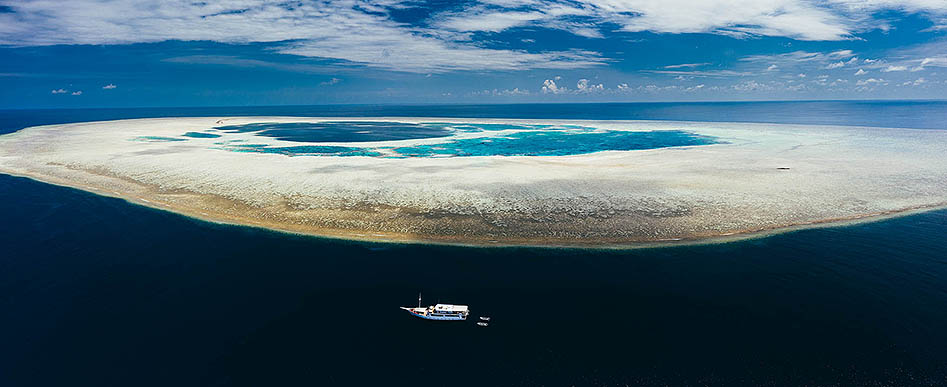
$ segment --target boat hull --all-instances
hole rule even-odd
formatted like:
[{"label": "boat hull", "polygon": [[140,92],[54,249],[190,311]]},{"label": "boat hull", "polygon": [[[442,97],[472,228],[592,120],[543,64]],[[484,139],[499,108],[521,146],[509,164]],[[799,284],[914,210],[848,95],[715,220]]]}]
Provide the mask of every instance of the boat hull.
[{"label": "boat hull", "polygon": [[463,321],[467,319],[467,314],[465,313],[448,314],[442,313],[422,313],[415,310],[420,308],[407,308],[403,307],[400,309],[406,310],[414,316],[419,318],[428,320],[449,321]]},{"label": "boat hull", "polygon": [[461,321],[466,320],[466,316],[428,316],[412,313],[415,316],[419,318],[430,320],[453,321]]}]

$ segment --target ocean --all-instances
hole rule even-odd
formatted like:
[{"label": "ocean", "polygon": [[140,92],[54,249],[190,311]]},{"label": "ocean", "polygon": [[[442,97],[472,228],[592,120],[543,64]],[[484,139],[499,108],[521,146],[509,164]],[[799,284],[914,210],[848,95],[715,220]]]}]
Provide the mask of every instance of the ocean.
[{"label": "ocean", "polygon": [[[713,386],[774,385],[947,386],[947,211],[933,211],[867,223],[796,231],[729,243],[623,250],[485,248],[367,243],[290,235],[261,229],[209,223],[73,189],[0,174],[0,386],[230,386],[437,385],[452,386]],[[329,116],[399,116],[576,119],[637,119],[759,122],[947,129],[947,101],[814,102],[381,106],[369,105],[0,111],[0,134],[42,124],[144,117],[250,115]],[[419,291],[425,303],[468,303],[474,316],[492,316],[490,327],[419,320],[397,308],[416,304]]]}]

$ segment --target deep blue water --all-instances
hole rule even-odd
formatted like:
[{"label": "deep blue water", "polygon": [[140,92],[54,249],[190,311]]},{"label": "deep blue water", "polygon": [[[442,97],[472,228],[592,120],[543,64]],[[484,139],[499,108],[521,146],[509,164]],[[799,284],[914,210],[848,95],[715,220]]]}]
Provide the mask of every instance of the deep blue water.
[{"label": "deep blue water", "polygon": [[[947,385],[947,211],[937,211],[860,225],[799,231],[758,239],[724,244],[616,251],[509,248],[493,249],[358,243],[288,235],[257,229],[212,224],[71,189],[0,174],[0,386],[413,385],[679,386],[802,385]],[[589,105],[602,118],[626,118],[630,110],[653,118],[670,110],[684,119],[730,119],[740,112],[782,123],[803,112],[800,122],[944,128],[945,103],[852,103],[756,104],[669,104],[665,106]],[[271,108],[0,112],[0,125],[8,132],[32,124],[156,115],[236,114],[329,115],[405,112],[406,116],[424,115],[414,107],[289,107]],[[469,303],[475,315],[493,316],[491,327],[417,320],[396,307],[415,304],[418,290],[431,302]],[[538,116],[542,106],[424,107],[431,115]],[[547,105],[549,117],[591,118],[576,105]]]}]

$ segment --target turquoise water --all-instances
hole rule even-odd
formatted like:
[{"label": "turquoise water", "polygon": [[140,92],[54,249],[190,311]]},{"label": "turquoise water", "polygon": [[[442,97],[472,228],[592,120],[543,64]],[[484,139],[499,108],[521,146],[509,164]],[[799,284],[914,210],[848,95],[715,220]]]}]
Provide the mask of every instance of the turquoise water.
[{"label": "turquoise water", "polygon": [[637,132],[615,131],[592,132],[548,131],[527,131],[494,137],[453,140],[446,143],[393,148],[395,152],[405,157],[421,157],[444,156],[456,157],[473,156],[559,156],[583,154],[605,151],[625,151],[684,146],[706,145],[716,143],[714,139],[682,131],[657,131]]},{"label": "turquoise water", "polygon": [[188,132],[184,134],[183,135],[183,136],[195,138],[218,138],[222,136],[218,134],[217,134],[201,132]]},{"label": "turquoise water", "polygon": [[[293,146],[287,147],[256,145],[234,145],[223,143],[222,149],[240,152],[272,153],[293,156],[358,156],[400,158],[430,157],[509,156],[559,156],[583,154],[605,151],[624,151],[713,144],[718,142],[714,138],[678,130],[644,131],[635,132],[629,131],[599,130],[592,127],[572,125],[539,125],[460,123],[439,123],[405,124],[394,122],[328,122],[324,123],[267,123],[222,127],[216,128],[222,131],[232,133],[252,132],[258,135],[298,141],[322,141],[351,142],[376,141],[380,138],[439,138],[443,140],[432,144],[399,147],[395,146],[358,147],[338,146]],[[453,138],[459,134],[497,132],[506,131],[502,134],[471,138]],[[386,130],[398,132],[407,129],[409,134],[384,134]],[[430,137],[419,137],[424,133],[429,133]]]}]

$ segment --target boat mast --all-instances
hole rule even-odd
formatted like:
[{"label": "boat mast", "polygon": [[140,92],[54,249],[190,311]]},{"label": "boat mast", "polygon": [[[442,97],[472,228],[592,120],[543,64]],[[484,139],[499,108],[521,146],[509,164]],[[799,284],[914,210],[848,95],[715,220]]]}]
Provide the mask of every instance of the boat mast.
[{"label": "boat mast", "polygon": [[422,307],[421,306],[421,292],[419,292],[418,304],[418,308]]}]

